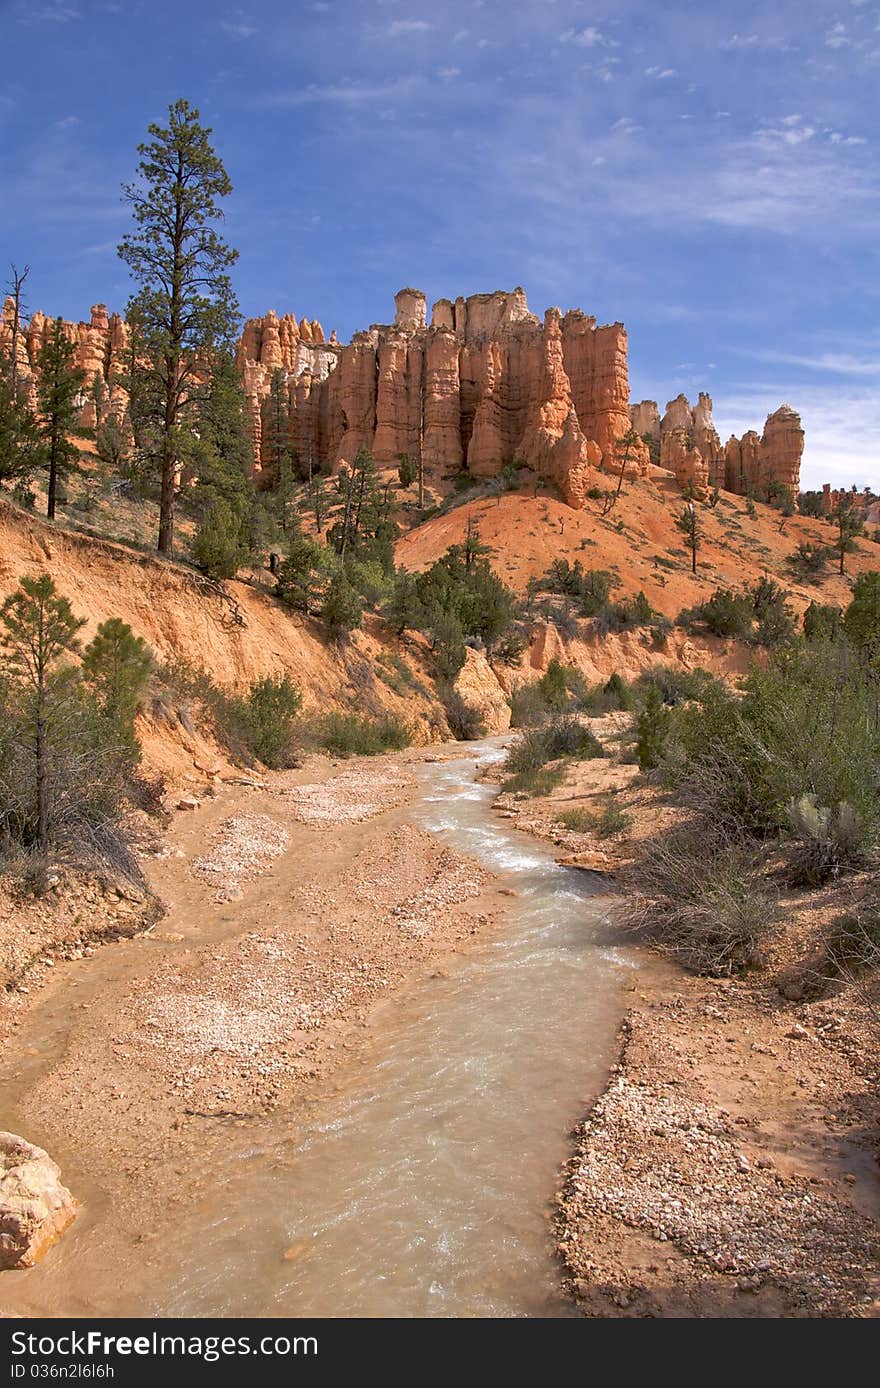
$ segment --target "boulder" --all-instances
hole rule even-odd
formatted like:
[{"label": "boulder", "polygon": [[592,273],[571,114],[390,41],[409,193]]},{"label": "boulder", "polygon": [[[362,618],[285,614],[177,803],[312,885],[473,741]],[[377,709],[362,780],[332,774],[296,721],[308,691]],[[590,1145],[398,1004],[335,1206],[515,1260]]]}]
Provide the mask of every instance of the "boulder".
[{"label": "boulder", "polygon": [[0,1132],[0,1270],[33,1267],[76,1217],[78,1203],[60,1181],[60,1169],[44,1150],[9,1132]]}]

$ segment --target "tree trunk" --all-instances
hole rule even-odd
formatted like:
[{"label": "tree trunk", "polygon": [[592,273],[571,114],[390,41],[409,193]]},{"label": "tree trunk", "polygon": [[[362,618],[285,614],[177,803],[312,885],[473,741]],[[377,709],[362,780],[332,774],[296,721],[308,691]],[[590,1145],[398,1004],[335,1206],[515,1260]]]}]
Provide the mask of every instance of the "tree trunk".
[{"label": "tree trunk", "polygon": [[692,573],[696,574],[697,569],[696,556],[696,548],[692,548]]},{"label": "tree trunk", "polygon": [[56,513],[57,489],[57,453],[54,437],[50,443],[49,476],[47,502],[47,518],[54,520]]},{"label": "tree trunk", "polygon": [[48,776],[45,723],[41,707],[38,707],[36,722],[36,771],[37,793],[37,838],[39,850],[44,857],[48,854],[49,840],[49,809]]},{"label": "tree trunk", "polygon": [[159,553],[168,558],[173,556],[174,501],[175,497],[175,458],[168,439],[163,444],[161,471],[161,484],[159,528],[157,549]]}]

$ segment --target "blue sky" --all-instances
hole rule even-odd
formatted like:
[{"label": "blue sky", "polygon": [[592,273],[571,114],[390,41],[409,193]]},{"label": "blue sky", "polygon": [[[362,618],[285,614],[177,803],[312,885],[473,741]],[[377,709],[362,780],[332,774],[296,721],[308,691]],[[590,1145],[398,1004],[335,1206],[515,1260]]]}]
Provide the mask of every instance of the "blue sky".
[{"label": "blue sky", "polygon": [[130,288],[114,250],[127,221],[118,186],[134,174],[137,143],[179,94],[198,105],[236,188],[227,205],[226,236],[241,252],[235,281],[245,314],[291,310],[317,318],[341,336],[391,316],[394,290],[412,283],[434,298],[524,285],[533,309],[576,306],[629,328],[631,385],[635,399],[710,390],[721,437],[756,426],[784,399],[801,410],[807,434],[804,480],[880,485],[880,281],[877,274],[880,183],[876,146],[880,52],[880,0],[740,0],[730,3],[454,0],[432,5],[415,0],[259,0],[246,5],[157,0],[0,0],[0,266],[30,261],[29,306],[79,319],[96,300],[122,310]]}]

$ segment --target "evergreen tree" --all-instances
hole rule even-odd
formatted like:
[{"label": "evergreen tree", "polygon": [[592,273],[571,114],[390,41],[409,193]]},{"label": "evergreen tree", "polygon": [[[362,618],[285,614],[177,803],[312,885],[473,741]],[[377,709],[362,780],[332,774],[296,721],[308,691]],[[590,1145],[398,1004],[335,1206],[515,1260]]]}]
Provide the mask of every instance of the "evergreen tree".
[{"label": "evergreen tree", "polygon": [[[68,599],[58,594],[49,575],[45,574],[36,579],[22,578],[18,590],[7,598],[0,610],[1,642],[5,672],[18,692],[18,740],[30,767],[27,790],[34,809],[13,806],[21,820],[27,820],[39,852],[44,858],[49,850],[53,828],[53,778],[56,744],[63,736],[74,685],[74,668],[58,669],[61,658],[77,649],[77,633],[85,623],[73,615]],[[2,797],[9,805],[9,791]]]},{"label": "evergreen tree", "polygon": [[839,561],[839,572],[842,576],[845,572],[845,556],[856,549],[855,538],[863,533],[864,527],[861,517],[853,508],[853,496],[849,493],[843,493],[830,518],[836,529],[836,534],[830,547],[837,553]]},{"label": "evergreen tree", "polygon": [[8,381],[11,403],[13,407],[18,405],[20,397],[18,363],[18,349],[21,332],[22,319],[26,312],[23,296],[24,286],[30,272],[30,266],[26,264],[21,272],[13,262],[11,266],[11,278],[7,287],[9,296],[12,300],[11,350],[8,365]]},{"label": "evergreen tree", "polygon": [[62,318],[56,318],[51,335],[39,352],[37,360],[40,375],[37,388],[40,429],[44,446],[44,464],[48,470],[48,492],[47,515],[53,520],[56,513],[58,483],[77,467],[78,453],[69,436],[83,433],[78,426],[82,395],[86,381],[85,372],[74,365],[75,348],[65,335]]},{"label": "evergreen tree", "polygon": [[135,732],[135,717],[144,695],[153,665],[153,653],[145,640],[135,636],[129,625],[118,618],[111,618],[99,625],[95,636],[83,652],[82,677],[94,692],[100,712],[123,746],[129,750],[133,762],[140,755]]},{"label": "evergreen tree", "polygon": [[325,546],[305,536],[300,536],[290,542],[287,557],[280,563],[276,576],[276,593],[285,604],[306,615],[312,614],[326,594],[327,579],[331,569],[337,564],[333,555]]},{"label": "evergreen tree", "polygon": [[297,460],[291,437],[287,375],[283,368],[278,368],[273,374],[268,395],[263,403],[262,412],[261,452],[263,467],[271,472],[273,494],[277,507],[282,530],[285,534],[291,522],[295,527],[296,521],[291,515],[297,481]]},{"label": "evergreen tree", "polygon": [[395,578],[392,594],[385,611],[386,618],[400,636],[407,629],[415,630],[421,627],[424,617],[424,612],[415,577],[407,571],[400,571]]},{"label": "evergreen tree", "polygon": [[319,614],[334,636],[339,637],[347,634],[360,625],[363,613],[361,601],[344,572],[338,571],[332,578]]},{"label": "evergreen tree", "polygon": [[16,398],[13,393],[13,385],[9,376],[5,372],[0,377],[0,485],[7,481],[29,478],[44,462],[44,451],[38,422],[21,395]]},{"label": "evergreen tree", "polygon": [[221,495],[214,495],[207,504],[193,541],[192,550],[194,562],[211,577],[217,579],[233,578],[247,560],[249,549],[244,531],[243,518],[229,501]]},{"label": "evergreen tree", "polygon": [[657,684],[652,682],[648,686],[643,707],[636,720],[636,732],[637,736],[636,749],[640,769],[644,771],[656,768],[660,763],[670,729],[671,717],[669,708],[665,705],[661,691]]},{"label": "evergreen tree", "polygon": [[208,355],[233,337],[239,311],[228,272],[238,256],[218,235],[213,224],[223,216],[217,202],[233,191],[225,168],[209,142],[210,130],[199,125],[199,112],[181,98],[169,107],[168,126],[149,125],[150,142],[139,145],[138,182],[124,187],[124,195],[133,210],[134,230],[123,238],[118,253],[141,288],[128,305],[128,317],[133,327],[133,373],[143,378],[138,393],[140,415],[155,440],[160,479],[159,553],[172,555],[176,480],[180,433],[191,413],[193,387]]},{"label": "evergreen tree", "polygon": [[863,657],[874,662],[880,652],[880,572],[870,571],[858,576],[853,587],[853,597],[843,616],[843,628],[848,638]]},{"label": "evergreen tree", "polygon": [[701,543],[699,522],[693,496],[689,496],[684,510],[676,521],[676,526],[684,535],[691,554],[691,563],[692,573],[696,574],[697,568],[697,552]]}]

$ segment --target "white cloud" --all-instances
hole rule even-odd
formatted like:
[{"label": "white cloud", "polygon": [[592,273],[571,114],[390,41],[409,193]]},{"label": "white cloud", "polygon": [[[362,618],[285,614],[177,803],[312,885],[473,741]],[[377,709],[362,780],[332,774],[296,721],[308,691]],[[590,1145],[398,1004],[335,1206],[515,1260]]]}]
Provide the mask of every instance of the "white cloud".
[{"label": "white cloud", "polygon": [[445,81],[453,80],[461,75],[461,69],[457,67],[444,67],[437,70],[437,76],[441,79]]},{"label": "white cloud", "polygon": [[389,36],[396,37],[412,34],[429,32],[433,27],[429,22],[418,19],[407,18],[393,21],[388,26]]},{"label": "white cloud", "polygon": [[754,33],[744,34],[734,33],[731,38],[722,43],[721,48],[726,51],[749,50],[753,51],[768,50],[786,50],[789,45],[781,38]]},{"label": "white cloud", "polygon": [[57,120],[54,124],[55,128],[60,129],[67,129],[72,128],[80,124],[80,119],[78,116],[71,114]]},{"label": "white cloud", "polygon": [[663,68],[659,66],[653,66],[645,69],[645,76],[660,81],[674,78],[679,75],[677,70],[672,68]]},{"label": "white cloud", "polygon": [[220,26],[223,31],[232,37],[237,39],[246,40],[252,37],[258,32],[256,27],[242,23],[231,22],[227,21],[221,21]]},{"label": "white cloud", "polygon": [[830,48],[835,49],[851,46],[851,39],[848,37],[846,27],[843,23],[838,22],[827,33],[825,39],[825,45]]},{"label": "white cloud", "polygon": [[642,129],[642,126],[632,118],[627,116],[619,118],[610,128],[613,133],[628,135],[632,134]]},{"label": "white cloud", "polygon": [[579,46],[588,48],[597,47],[618,47],[619,43],[607,36],[597,28],[592,25],[580,30],[568,29],[560,35],[560,41],[573,43]]},{"label": "white cloud", "polygon": [[64,24],[78,20],[82,17],[81,11],[75,7],[58,3],[39,6],[27,4],[19,6],[19,18],[21,22],[47,22]]},{"label": "white cloud", "polygon": [[293,107],[317,104],[333,104],[345,107],[365,106],[385,102],[408,95],[416,85],[416,78],[409,76],[378,84],[347,82],[333,83],[321,85],[314,84],[303,88],[294,88],[269,94],[262,103],[271,107]]}]

